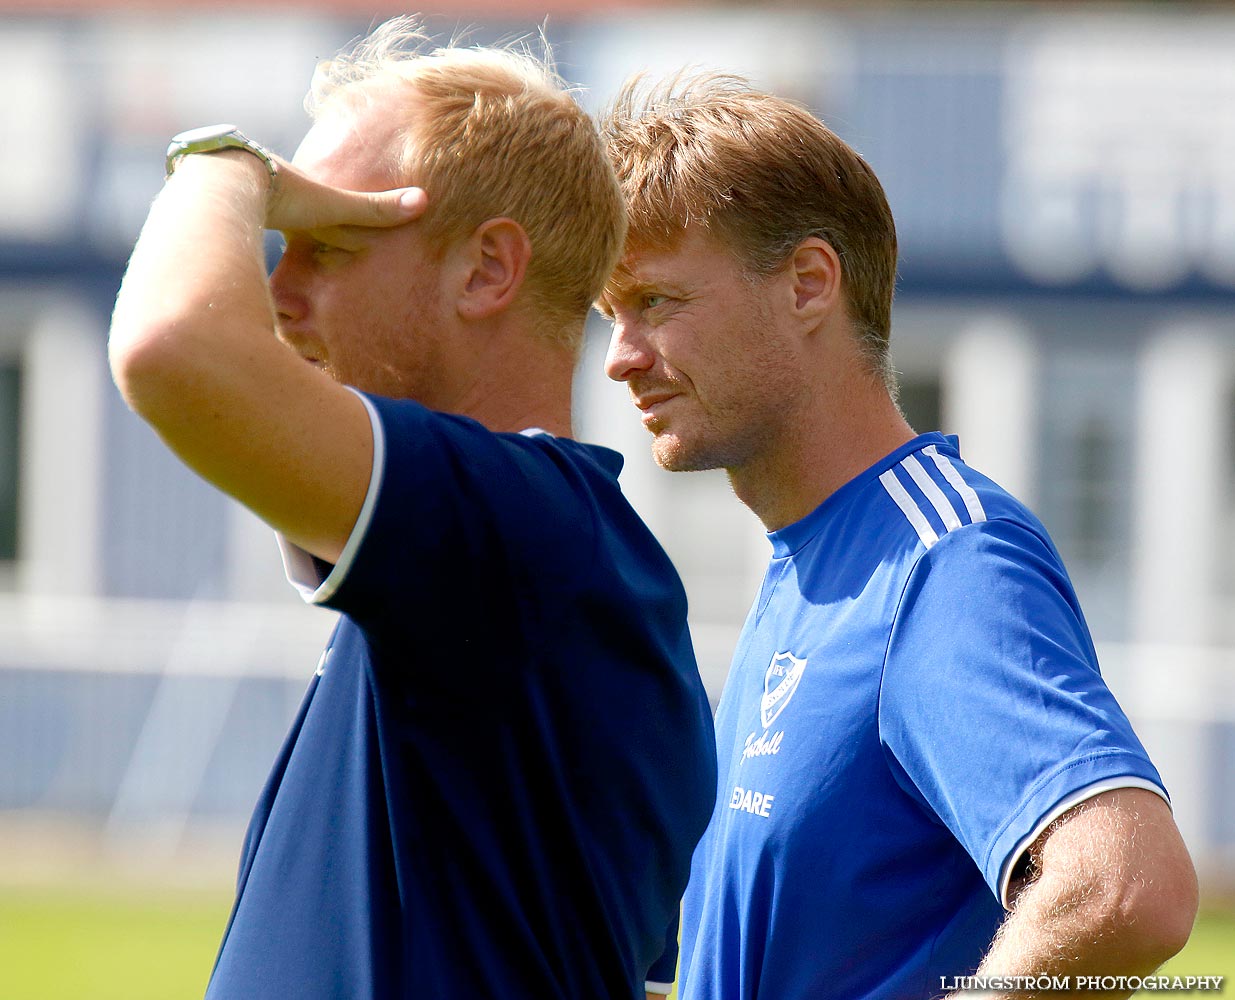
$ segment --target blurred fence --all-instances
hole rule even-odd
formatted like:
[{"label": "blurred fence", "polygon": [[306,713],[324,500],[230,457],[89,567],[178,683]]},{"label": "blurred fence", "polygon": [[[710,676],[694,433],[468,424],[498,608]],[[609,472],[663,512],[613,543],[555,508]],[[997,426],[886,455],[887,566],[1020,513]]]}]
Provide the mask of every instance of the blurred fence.
[{"label": "blurred fence", "polygon": [[[0,818],[50,817],[99,833],[105,842],[140,843],[143,852],[170,857],[201,827],[222,828],[237,839],[315,666],[333,620],[330,614],[293,603],[16,599],[0,599]],[[1106,676],[1134,720],[1173,794],[1176,815],[1209,888],[1226,893],[1235,885],[1235,798],[1226,793],[1235,787],[1235,649],[1108,644],[1101,649]],[[714,702],[718,696],[737,629],[701,623],[694,628],[702,673]]]},{"label": "blurred fence", "polygon": [[1235,900],[1235,798],[1230,794],[1235,788],[1235,648],[1142,644],[1108,644],[1098,646],[1105,678],[1128,713],[1171,794],[1175,818],[1195,858],[1204,885],[1213,893]]},{"label": "blurred fence", "polygon": [[197,822],[239,827],[244,823],[322,650],[334,616],[295,604],[6,598],[0,601],[0,815],[28,814],[69,821],[121,840],[140,830],[144,848],[171,854]]}]

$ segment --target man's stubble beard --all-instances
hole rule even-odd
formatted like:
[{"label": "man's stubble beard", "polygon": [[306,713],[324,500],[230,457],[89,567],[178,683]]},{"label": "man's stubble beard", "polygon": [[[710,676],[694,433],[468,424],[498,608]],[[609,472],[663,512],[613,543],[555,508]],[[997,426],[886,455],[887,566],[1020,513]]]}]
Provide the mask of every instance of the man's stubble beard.
[{"label": "man's stubble beard", "polygon": [[754,445],[745,434],[727,438],[712,428],[707,428],[694,442],[671,432],[655,435],[652,444],[652,455],[658,466],[670,472],[697,472],[723,468],[729,469],[744,462],[747,454]]}]

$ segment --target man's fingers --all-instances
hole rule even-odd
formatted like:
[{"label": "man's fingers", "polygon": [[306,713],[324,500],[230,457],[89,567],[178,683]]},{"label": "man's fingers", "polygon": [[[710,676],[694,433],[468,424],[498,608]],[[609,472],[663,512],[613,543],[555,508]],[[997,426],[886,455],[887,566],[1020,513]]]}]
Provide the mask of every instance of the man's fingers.
[{"label": "man's fingers", "polygon": [[403,188],[399,195],[399,204],[404,211],[410,213],[409,218],[417,218],[423,213],[428,203],[427,193],[421,188],[415,187]]},{"label": "man's fingers", "polygon": [[315,182],[288,164],[280,163],[268,204],[266,226],[270,229],[289,231],[309,231],[349,226],[385,228],[404,224],[422,216],[429,199],[423,189],[413,187],[399,188],[378,192],[353,191],[331,187]]},{"label": "man's fingers", "polygon": [[[352,204],[343,203],[339,204],[339,211],[347,217],[336,220],[335,225],[352,225],[372,227],[385,227],[398,225],[414,220],[423,214],[428,200],[424,189],[409,187],[380,192],[354,192],[335,189],[336,194],[343,197]],[[361,213],[368,217],[360,218]],[[353,210],[357,214],[352,217]]]}]

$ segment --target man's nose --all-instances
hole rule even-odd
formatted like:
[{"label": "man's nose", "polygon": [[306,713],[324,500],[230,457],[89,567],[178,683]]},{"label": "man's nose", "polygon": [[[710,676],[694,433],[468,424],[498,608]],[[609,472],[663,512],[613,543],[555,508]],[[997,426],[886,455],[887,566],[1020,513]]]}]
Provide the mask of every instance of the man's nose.
[{"label": "man's nose", "polygon": [[304,294],[302,278],[299,267],[292,252],[285,251],[270,275],[269,285],[277,314],[281,320],[294,322],[304,318],[307,313],[307,300]]},{"label": "man's nose", "polygon": [[627,381],[636,374],[649,370],[655,362],[655,356],[645,337],[637,333],[633,325],[619,318],[614,320],[613,329],[605,363],[605,370],[608,377],[616,381]]}]

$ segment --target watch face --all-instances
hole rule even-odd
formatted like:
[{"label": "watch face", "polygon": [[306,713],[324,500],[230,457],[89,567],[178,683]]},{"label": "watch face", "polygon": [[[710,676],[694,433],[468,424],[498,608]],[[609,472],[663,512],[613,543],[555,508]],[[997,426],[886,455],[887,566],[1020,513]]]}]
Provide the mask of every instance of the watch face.
[{"label": "watch face", "polygon": [[229,124],[218,124],[190,129],[175,136],[173,142],[190,144],[219,137],[237,131],[237,126]]},{"label": "watch face", "polygon": [[240,149],[251,153],[262,161],[272,177],[276,174],[277,164],[269,152],[243,135],[234,125],[220,124],[188,130],[173,137],[168,148],[165,162],[166,176],[171,176],[179,159],[188,154],[213,152],[226,149]]}]

